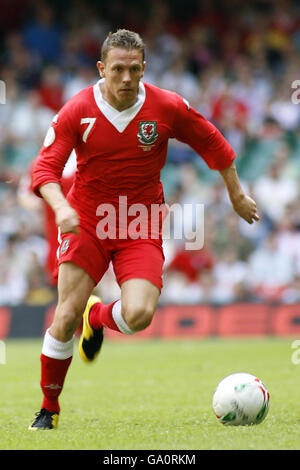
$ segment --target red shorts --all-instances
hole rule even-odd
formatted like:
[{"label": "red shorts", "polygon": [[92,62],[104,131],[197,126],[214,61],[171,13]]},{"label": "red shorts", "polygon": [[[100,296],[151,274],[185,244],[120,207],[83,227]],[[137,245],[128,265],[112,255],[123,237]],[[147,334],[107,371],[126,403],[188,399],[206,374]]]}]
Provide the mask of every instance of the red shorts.
[{"label": "red shorts", "polygon": [[162,276],[164,257],[161,240],[151,239],[118,239],[114,240],[108,239],[102,240],[95,237],[81,227],[78,235],[71,233],[62,234],[59,248],[57,253],[58,265],[64,262],[72,262],[79,266],[87,272],[97,285],[108,268],[111,260],[117,281],[120,287],[124,281],[135,278],[140,278],[148,280],[158,287],[161,291],[162,287]]}]

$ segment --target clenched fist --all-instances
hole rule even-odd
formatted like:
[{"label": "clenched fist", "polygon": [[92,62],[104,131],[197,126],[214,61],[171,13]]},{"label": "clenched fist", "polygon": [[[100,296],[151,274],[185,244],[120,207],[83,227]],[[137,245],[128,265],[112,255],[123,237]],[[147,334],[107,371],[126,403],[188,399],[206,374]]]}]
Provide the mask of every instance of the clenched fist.
[{"label": "clenched fist", "polygon": [[63,194],[59,183],[48,183],[40,187],[40,193],[53,210],[55,214],[55,218],[56,224],[60,229],[61,233],[73,233],[78,234],[79,230],[79,217],[76,211],[71,207],[66,199]]},{"label": "clenched fist", "polygon": [[79,230],[79,217],[77,213],[72,207],[68,205],[65,205],[57,209],[55,213],[56,217],[56,223],[59,228],[60,228],[62,234],[63,233],[68,233],[72,232],[73,233],[78,234]]}]

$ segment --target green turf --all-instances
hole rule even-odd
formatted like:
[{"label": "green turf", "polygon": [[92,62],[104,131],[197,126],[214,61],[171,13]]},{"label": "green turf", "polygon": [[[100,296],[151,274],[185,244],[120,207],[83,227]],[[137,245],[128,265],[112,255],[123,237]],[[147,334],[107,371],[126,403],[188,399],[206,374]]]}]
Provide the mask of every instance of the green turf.
[{"label": "green turf", "polygon": [[[41,404],[41,392],[39,386],[41,340],[6,341],[7,365],[0,365],[1,389],[0,449],[68,449],[143,450],[260,449],[300,449],[300,413],[299,384],[300,366],[292,363],[291,340],[232,340],[166,341],[156,340],[141,342],[132,340],[120,343],[106,341],[101,355],[94,364],[87,365],[81,362],[77,349],[61,397],[61,415],[58,429],[51,431],[27,431],[28,427]],[[265,383],[271,395],[271,403],[268,416],[261,425],[248,427],[225,427],[218,422],[211,408],[212,395],[216,385],[225,375],[239,371],[245,371],[259,376]]]}]

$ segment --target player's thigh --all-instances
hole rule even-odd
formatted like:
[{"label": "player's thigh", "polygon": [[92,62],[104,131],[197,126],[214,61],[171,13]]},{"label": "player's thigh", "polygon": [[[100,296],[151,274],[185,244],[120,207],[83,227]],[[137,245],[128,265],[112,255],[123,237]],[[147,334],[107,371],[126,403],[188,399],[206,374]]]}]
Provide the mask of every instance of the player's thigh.
[{"label": "player's thigh", "polygon": [[50,328],[50,334],[57,339],[61,341],[67,341],[71,339],[76,330],[79,326],[87,301],[95,285],[94,281],[86,271],[72,262],[65,262],[60,264],[58,278],[58,303],[55,312],[53,322]]},{"label": "player's thigh", "polygon": [[109,257],[104,248],[100,245],[99,241],[82,227],[80,227],[79,234],[70,233],[61,235],[61,241],[58,253],[59,274],[58,275],[58,308],[67,305],[70,312],[81,314],[84,310],[87,300],[93,289],[98,283],[107,269],[109,264]]},{"label": "player's thigh", "polygon": [[[58,250],[58,263],[59,265],[71,262],[78,267],[82,268],[84,272],[88,273],[97,285],[109,266],[110,256],[106,249],[106,245],[81,226],[78,234],[69,233],[61,235],[61,239],[60,246]],[[80,277],[83,273],[74,268],[71,275],[73,279],[73,275]],[[64,282],[68,282],[68,278]],[[65,278],[68,274],[64,275]]]},{"label": "player's thigh", "polygon": [[160,294],[160,289],[151,282],[145,279],[138,278],[134,278],[123,282],[121,289],[121,297],[122,309],[127,316],[134,315],[142,314],[144,313],[150,316],[154,314],[158,301]]},{"label": "player's thigh", "polygon": [[114,269],[118,283],[121,288],[122,314],[127,324],[131,330],[136,331],[146,328],[150,324],[156,308],[162,285],[162,271],[164,259],[161,243],[159,240],[155,241],[154,240],[127,240],[118,244],[112,260]]},{"label": "player's thigh", "polygon": [[93,279],[84,269],[72,262],[65,262],[60,264],[58,278],[58,305],[68,304],[69,309],[76,312],[83,312],[88,299],[95,286],[95,282]]},{"label": "player's thigh", "polygon": [[124,282],[121,287],[121,296],[122,314],[124,319],[128,326],[133,332],[142,330],[148,327],[152,320],[157,304],[160,293],[159,288],[146,279],[142,279],[131,279]]},{"label": "player's thigh", "polygon": [[[136,279],[146,280],[150,282],[149,286],[154,285],[160,293],[162,286],[162,278],[164,258],[161,240],[142,240],[125,240],[123,243],[118,241],[116,245],[117,249],[114,252],[112,259],[113,266],[117,281],[120,287],[123,286],[126,281]],[[152,292],[152,287],[147,287],[149,283],[145,283],[145,287],[143,290],[147,294]],[[136,291],[136,298],[140,298],[141,296],[139,291]],[[158,291],[153,288],[154,293]]]}]

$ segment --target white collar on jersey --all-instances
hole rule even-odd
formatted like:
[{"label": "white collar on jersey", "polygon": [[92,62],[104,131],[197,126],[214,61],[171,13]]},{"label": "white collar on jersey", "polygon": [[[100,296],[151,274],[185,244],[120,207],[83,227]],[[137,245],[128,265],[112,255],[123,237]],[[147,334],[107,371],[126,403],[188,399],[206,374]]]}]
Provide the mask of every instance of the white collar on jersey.
[{"label": "white collar on jersey", "polygon": [[146,95],[144,84],[141,81],[139,84],[139,88],[137,100],[132,106],[120,112],[109,104],[103,97],[101,92],[100,85],[104,81],[104,77],[95,84],[93,88],[94,92],[94,96],[96,103],[100,110],[104,115],[119,132],[122,133],[128,125],[134,118],[140,110],[144,103]]}]

